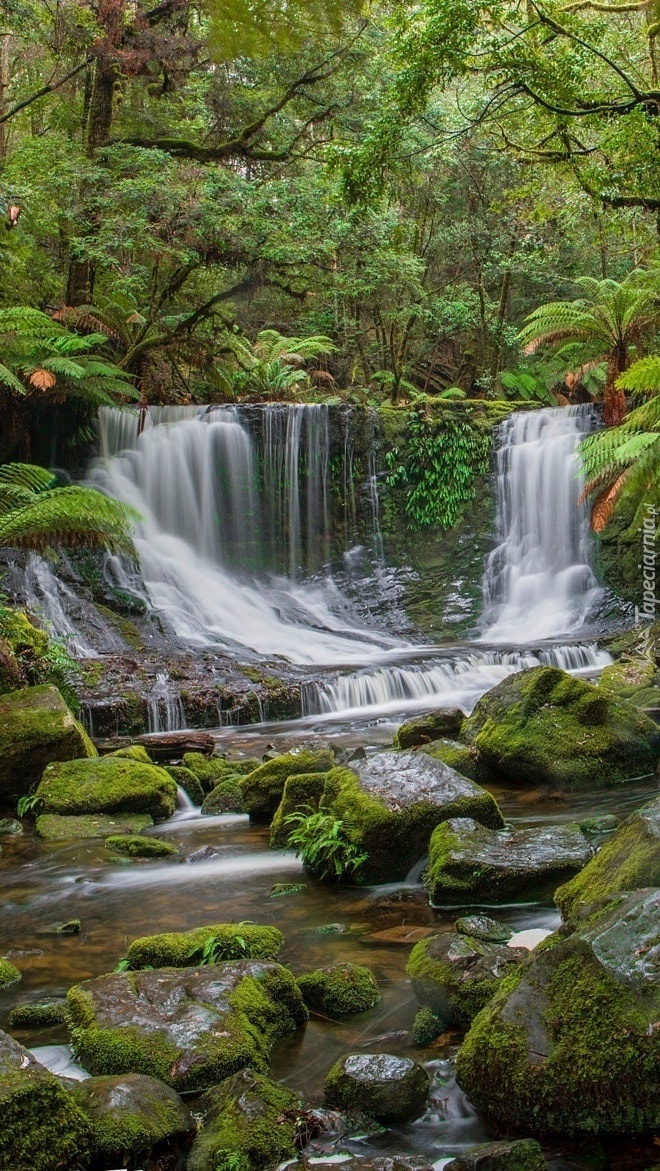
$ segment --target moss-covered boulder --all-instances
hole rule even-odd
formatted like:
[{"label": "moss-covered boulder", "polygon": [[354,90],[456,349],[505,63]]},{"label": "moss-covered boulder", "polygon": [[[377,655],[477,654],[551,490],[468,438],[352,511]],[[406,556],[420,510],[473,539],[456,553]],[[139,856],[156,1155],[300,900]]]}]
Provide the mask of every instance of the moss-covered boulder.
[{"label": "moss-covered boulder", "polygon": [[460,709],[454,708],[442,708],[416,718],[401,725],[394,737],[394,747],[402,749],[414,748],[445,737],[453,738],[459,734],[466,717]]},{"label": "moss-covered boulder", "polygon": [[174,846],[155,837],[147,837],[136,835],[112,835],[105,839],[105,848],[111,852],[134,858],[159,858],[176,856],[179,852]]},{"label": "moss-covered boulder", "polygon": [[16,983],[22,979],[21,973],[15,965],[5,958],[0,958],[0,989],[2,989]]},{"label": "moss-covered boulder", "polygon": [[105,757],[92,760],[74,760],[46,766],[37,793],[43,813],[64,815],[136,813],[149,815],[155,819],[168,818],[175,812],[177,801],[177,792],[175,783],[165,770],[157,766],[114,757]]},{"label": "moss-covered boulder", "polygon": [[59,1081],[42,1066],[30,1053],[7,1034],[0,1031],[0,1166],[9,1171],[87,1171],[91,1164],[92,1136],[88,1121]]},{"label": "moss-covered boulder", "polygon": [[189,1110],[172,1088],[152,1077],[141,1074],[129,1073],[121,1076],[93,1077],[77,1083],[71,1090],[73,1100],[88,1120],[92,1129],[96,1151],[105,1158],[124,1163],[132,1156],[144,1156],[159,1143],[188,1135],[196,1127]]},{"label": "moss-covered boulder", "polygon": [[38,817],[36,823],[36,834],[44,840],[53,842],[97,838],[106,838],[112,835],[136,835],[153,825],[153,819],[149,814],[83,815],[62,816],[57,814],[43,814]]},{"label": "moss-covered boulder", "polygon": [[66,999],[71,1043],[78,1058],[92,1074],[146,1073],[157,1077],[179,1091],[204,1090],[246,1066],[265,1073],[274,1043],[306,1022],[307,1012],[293,975],[276,963],[246,960],[193,968],[114,973],[73,986]]},{"label": "moss-covered boulder", "polygon": [[310,1009],[336,1016],[349,1015],[363,1012],[375,1006],[380,1000],[380,994],[376,978],[369,968],[361,965],[345,962],[339,962],[327,968],[319,969],[305,974],[298,978],[298,984],[306,1004]]},{"label": "moss-covered boulder", "polygon": [[231,761],[216,755],[206,756],[198,752],[190,752],[183,755],[183,766],[194,774],[199,781],[205,793],[209,793],[228,776],[244,776],[258,768],[260,764],[258,760],[250,758],[235,760]]},{"label": "moss-covered boulder", "polygon": [[11,692],[0,696],[0,802],[13,804],[17,796],[28,793],[39,780],[47,763],[54,761],[68,761],[79,757],[96,757],[96,750],[83,728],[75,718],[57,689],[49,684]]},{"label": "moss-covered boulder", "polygon": [[534,950],[525,964],[501,985],[495,996],[474,1021],[457,1059],[457,1080],[475,1105],[504,1127],[563,1134],[644,1132],[660,1125],[660,984],[658,977],[659,890],[625,893],[587,918],[573,934],[564,927]]},{"label": "moss-covered boulder", "polygon": [[244,807],[253,822],[262,823],[270,823],[281,801],[287,779],[295,774],[318,773],[325,773],[334,767],[334,757],[329,749],[310,750],[302,748],[300,751],[287,753],[265,762],[244,777],[242,785]]},{"label": "moss-covered boulder", "polygon": [[36,1002],[31,1002],[19,1005],[12,1009],[9,1015],[9,1024],[12,1029],[34,1029],[55,1027],[64,1023],[66,1018],[65,1013],[66,1006],[64,999]]},{"label": "moss-covered boulder", "polygon": [[428,1007],[420,1007],[416,1013],[413,1021],[412,1032],[413,1040],[418,1047],[423,1048],[428,1046],[444,1031],[445,1027],[443,1020],[439,1017]]},{"label": "moss-covered boulder", "polygon": [[296,1157],[297,1118],[302,1109],[298,1096],[291,1090],[249,1069],[244,1069],[206,1092],[195,1106],[202,1117],[202,1123],[186,1163],[187,1171],[260,1171]]},{"label": "moss-covered boulder", "polygon": [[360,1110],[385,1124],[405,1122],[417,1117],[424,1110],[430,1087],[430,1078],[424,1067],[409,1058],[383,1054],[353,1054],[340,1059],[331,1069],[324,1084],[324,1094],[327,1104],[343,1110]]},{"label": "moss-covered boulder", "polygon": [[548,1166],[539,1143],[532,1139],[515,1139],[482,1144],[463,1154],[445,1165],[444,1171],[547,1171]]},{"label": "moss-covered boulder", "polygon": [[143,745],[136,744],[134,745],[128,745],[107,754],[111,758],[129,759],[139,763],[148,764],[152,764],[153,762],[146,749]]},{"label": "moss-covered boulder", "polygon": [[454,924],[457,933],[490,943],[506,943],[511,939],[513,932],[507,925],[484,914],[473,914],[460,917]]},{"label": "moss-covered boulder", "polygon": [[510,899],[537,897],[552,891],[562,882],[585,866],[592,854],[591,847],[577,826],[568,824],[526,829],[508,829],[493,831],[469,818],[456,818],[439,825],[431,838],[428,866],[424,875],[424,881],[431,903],[438,906],[452,904],[481,904],[490,905]]},{"label": "moss-covered boulder", "polygon": [[451,1025],[466,1027],[491,999],[502,980],[519,966],[529,955],[526,949],[485,942],[458,934],[448,932],[421,940],[412,950],[406,969],[418,1002],[433,1011],[446,1028]]},{"label": "moss-covered boulder", "polygon": [[272,849],[286,849],[291,828],[287,820],[291,814],[308,809],[318,810],[325,787],[327,773],[304,773],[291,775],[286,781],[280,803],[271,822],[270,845]]},{"label": "moss-covered boulder", "polygon": [[442,738],[424,746],[423,751],[434,758],[442,761],[457,772],[475,781],[483,779],[476,751],[471,748],[452,739]]},{"label": "moss-covered boulder", "polygon": [[200,807],[204,799],[205,791],[200,780],[191,769],[181,766],[170,766],[166,766],[166,770],[175,782],[188,796],[195,806]]},{"label": "moss-covered boulder", "polygon": [[167,933],[138,938],[130,944],[127,957],[131,969],[136,970],[152,967],[185,967],[200,963],[210,952],[215,962],[242,959],[271,960],[278,956],[284,944],[284,937],[279,929],[269,926],[261,926],[249,923],[206,925],[184,933]]},{"label": "moss-covered boulder", "polygon": [[[342,1171],[433,1171],[432,1165],[423,1156],[395,1155],[377,1155],[372,1157],[349,1157],[342,1160],[341,1165]],[[336,1171],[337,1161],[314,1161],[314,1171]]]},{"label": "moss-covered boulder", "polygon": [[605,843],[584,869],[568,882],[555,891],[555,901],[565,919],[573,918],[583,908],[605,897],[624,891],[660,886],[660,797],[630,816]]},{"label": "moss-covered boulder", "polygon": [[462,731],[462,740],[477,751],[479,763],[493,775],[515,782],[570,787],[620,784],[654,772],[660,753],[660,732],[653,722],[631,704],[556,668],[540,666],[509,676],[480,699]]},{"label": "moss-covered boulder", "polygon": [[240,775],[233,776],[227,775],[205,798],[201,807],[201,811],[204,816],[213,816],[232,813],[237,814],[243,812],[243,794],[240,782]]}]

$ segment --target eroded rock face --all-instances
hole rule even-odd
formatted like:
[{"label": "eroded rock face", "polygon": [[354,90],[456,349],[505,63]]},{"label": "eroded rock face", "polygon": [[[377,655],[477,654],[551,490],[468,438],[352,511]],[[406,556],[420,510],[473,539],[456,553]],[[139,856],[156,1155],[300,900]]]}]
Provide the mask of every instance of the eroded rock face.
[{"label": "eroded rock face", "polygon": [[516,970],[529,954],[525,948],[511,948],[501,944],[493,944],[448,932],[420,941],[412,951],[406,970],[411,979],[415,996],[420,1004],[431,1009],[445,1027],[450,1025],[467,1026],[494,995],[502,980]]},{"label": "eroded rock face", "polygon": [[563,825],[525,829],[506,829],[494,832],[468,818],[459,818],[444,822],[433,832],[429,852],[429,864],[423,879],[431,901],[437,906],[455,903],[482,903],[490,905],[512,898],[544,894],[586,865],[592,855],[592,849],[577,825]]},{"label": "eroded rock face", "polygon": [[0,802],[13,804],[16,797],[27,793],[39,780],[46,765],[52,761],[66,761],[81,757],[96,756],[96,751],[85,731],[75,718],[57,689],[49,685],[26,688],[0,696]]},{"label": "eroded rock face", "polygon": [[173,815],[177,802],[176,784],[165,770],[157,766],[119,757],[107,756],[92,760],[74,760],[47,765],[37,792],[44,813],[57,815],[112,814],[124,813],[147,814],[156,819],[168,818]]},{"label": "eroded rock face", "polygon": [[273,1042],[302,1025],[308,1016],[294,977],[279,964],[245,960],[206,967],[115,973],[73,986],[67,997],[71,1041],[80,1060],[92,1074],[105,1075],[135,1072],[153,1075],[179,1090],[205,1089],[248,1065],[265,1072]]},{"label": "eroded rock face", "polygon": [[353,1054],[340,1059],[329,1072],[324,1087],[325,1099],[328,1104],[346,1110],[362,1110],[380,1122],[388,1124],[410,1120],[423,1112],[430,1088],[430,1078],[423,1066],[410,1059],[386,1054]]},{"label": "eroded rock face", "polygon": [[520,1127],[534,1132],[579,1133],[639,1133],[660,1125],[660,942],[658,938],[660,891],[643,890],[620,895],[587,915],[572,934],[565,927],[548,939],[498,992],[473,1023],[457,1060],[457,1080],[473,1102],[505,1127]]},{"label": "eroded rock face", "polygon": [[140,1074],[131,1073],[118,1077],[92,1077],[76,1084],[71,1092],[74,1100],[89,1121],[93,1131],[95,1146],[104,1156],[125,1159],[129,1154],[147,1152],[157,1143],[190,1133],[195,1129],[195,1123],[188,1109],[174,1090],[154,1078]]}]

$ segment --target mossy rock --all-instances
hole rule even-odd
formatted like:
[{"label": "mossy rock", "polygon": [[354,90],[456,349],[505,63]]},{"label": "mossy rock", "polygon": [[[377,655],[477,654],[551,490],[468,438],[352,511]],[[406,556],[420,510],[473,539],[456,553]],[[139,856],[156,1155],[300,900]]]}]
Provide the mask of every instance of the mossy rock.
[{"label": "mossy rock", "polygon": [[347,962],[339,962],[327,968],[318,969],[300,976],[297,981],[305,1002],[309,1009],[336,1016],[352,1015],[364,1012],[374,1007],[381,1000],[378,984],[374,975],[370,969],[364,966]]},{"label": "mossy rock", "polygon": [[16,1006],[9,1014],[9,1023],[11,1028],[24,1029],[34,1029],[55,1027],[65,1023],[66,1015],[66,1005],[64,999],[50,1001],[32,1002]]},{"label": "mossy rock", "polygon": [[478,758],[475,751],[456,741],[444,738],[431,742],[423,747],[423,751],[434,758],[443,762],[460,774],[477,782],[482,779],[484,770],[479,768]]},{"label": "mossy rock", "polygon": [[292,775],[286,780],[281,801],[271,823],[270,846],[274,849],[287,849],[289,836],[292,827],[287,824],[287,819],[294,813],[310,810],[317,811],[325,788],[327,773],[304,773]]},{"label": "mossy rock", "polygon": [[284,937],[278,928],[247,923],[203,926],[184,933],[168,933],[138,938],[129,945],[127,958],[131,969],[136,970],[152,967],[175,967],[180,968],[200,963],[206,946],[213,940],[216,961],[247,959],[269,960],[278,957],[284,944]]},{"label": "mossy rock", "polygon": [[88,1121],[59,1081],[34,1059],[30,1053],[5,1033],[0,1033],[0,1166],[10,1171],[87,1171],[91,1164],[93,1140]]},{"label": "mossy rock", "polygon": [[164,968],[148,971],[119,972],[83,982],[68,991],[67,1012],[71,1044],[80,1062],[95,1076],[136,1072],[155,1076],[180,1092],[205,1090],[245,1067],[266,1073],[274,1043],[304,1024],[308,1015],[294,977],[277,963],[249,960],[192,968]]},{"label": "mossy rock", "polygon": [[204,799],[201,809],[202,815],[210,816],[234,813],[238,814],[243,812],[243,794],[240,782],[240,776],[228,776],[220,782]]},{"label": "mossy rock", "polygon": [[49,650],[49,639],[47,634],[32,623],[25,612],[0,605],[0,692],[5,692],[22,686],[30,682],[36,682],[43,678],[45,665],[43,661]]},{"label": "mossy rock", "polygon": [[459,935],[465,935],[489,943],[506,943],[511,939],[513,932],[506,924],[482,914],[472,914],[474,915],[463,916],[456,921],[454,926]]},{"label": "mossy rock", "polygon": [[206,756],[198,752],[188,752],[183,757],[183,766],[192,772],[198,779],[205,793],[210,793],[218,784],[229,776],[242,776],[251,772],[259,766],[260,762],[254,759],[250,759],[230,761],[216,755]]},{"label": "mossy rock", "polygon": [[360,1110],[386,1125],[409,1121],[423,1112],[430,1088],[430,1078],[424,1067],[409,1058],[385,1054],[353,1054],[340,1059],[331,1069],[324,1083],[324,1096],[328,1105],[344,1110]]},{"label": "mossy rock", "polygon": [[271,823],[282,798],[287,779],[292,775],[314,773],[327,773],[334,765],[334,757],[329,749],[321,749],[317,751],[302,749],[298,752],[284,754],[265,762],[244,777],[242,784],[244,806],[254,823]]},{"label": "mossy rock", "polygon": [[577,825],[565,824],[526,829],[508,829],[492,831],[468,818],[456,818],[443,823],[434,831],[429,848],[429,862],[423,878],[432,905],[478,904],[490,905],[510,899],[538,897],[546,894],[586,865],[592,854],[591,847]]},{"label": "mossy rock", "polygon": [[195,1107],[204,1118],[186,1163],[187,1171],[260,1171],[296,1157],[297,1119],[302,1110],[299,1098],[293,1091],[249,1069],[245,1069],[206,1092]]},{"label": "mossy rock", "polygon": [[13,804],[17,796],[27,794],[38,781],[49,762],[96,756],[96,750],[84,729],[75,718],[57,689],[49,684],[11,692],[0,696],[0,802]]},{"label": "mossy rock", "polygon": [[0,989],[5,988],[20,981],[22,977],[21,973],[17,967],[8,960],[4,958],[0,958]]},{"label": "mossy rock", "polygon": [[565,919],[572,919],[587,906],[618,892],[660,886],[660,796],[629,817],[582,870],[570,881],[555,891],[555,901]]},{"label": "mossy rock", "polygon": [[540,666],[509,676],[480,699],[462,731],[463,742],[476,749],[480,763],[494,776],[518,783],[536,784],[543,783],[557,787],[577,787],[621,784],[654,772],[660,753],[660,732],[654,723],[631,704],[556,668]]},{"label": "mossy rock", "polygon": [[445,1165],[444,1171],[547,1171],[548,1166],[539,1143],[532,1139],[513,1139],[482,1144],[463,1154]]},{"label": "mossy rock", "polygon": [[192,770],[183,766],[166,766],[165,770],[172,778],[179,787],[183,789],[195,806],[200,807],[203,803],[205,791],[200,780]]},{"label": "mossy rock", "polygon": [[148,764],[152,764],[153,762],[145,747],[141,745],[129,745],[113,751],[106,755],[112,758],[128,759],[139,763]]},{"label": "mossy rock", "polygon": [[414,1019],[412,1029],[413,1040],[418,1047],[424,1048],[431,1044],[445,1029],[443,1020],[439,1017],[428,1007],[421,1007],[417,1012]]},{"label": "mossy rock", "polygon": [[163,768],[120,758],[104,757],[93,760],[75,760],[47,766],[37,792],[44,813],[64,815],[137,813],[148,814],[155,819],[170,818],[175,811],[177,802],[176,784]]},{"label": "mossy rock", "polygon": [[491,999],[502,980],[527,958],[528,950],[490,943],[448,932],[421,940],[412,950],[406,969],[418,1002],[433,1012],[442,1022],[444,1027],[453,1026],[466,1027]]},{"label": "mossy rock", "polygon": [[407,749],[421,746],[446,737],[451,738],[459,735],[466,718],[461,709],[442,708],[402,724],[394,736],[394,748]]},{"label": "mossy rock", "polygon": [[99,838],[106,838],[112,835],[134,835],[153,825],[153,818],[147,814],[135,814],[62,816],[55,814],[43,814],[36,819],[36,834],[44,840],[53,842]]},{"label": "mossy rock", "polygon": [[132,1155],[146,1155],[157,1144],[187,1135],[195,1129],[195,1123],[188,1109],[174,1090],[155,1078],[143,1074],[130,1073],[120,1076],[91,1077],[78,1083],[70,1090],[73,1100],[89,1121],[93,1134],[96,1151],[105,1158],[124,1162]]},{"label": "mossy rock", "polygon": [[105,848],[111,852],[134,858],[158,858],[176,856],[179,852],[175,847],[157,838],[129,835],[110,835],[105,842]]},{"label": "mossy rock", "polygon": [[564,928],[540,944],[516,973],[505,980],[490,1003],[475,1019],[457,1058],[457,1080],[472,1102],[503,1128],[565,1135],[642,1133],[660,1126],[660,1035],[656,1026],[660,1009],[660,984],[657,977],[657,955],[660,890],[626,893],[592,915],[571,934]]}]

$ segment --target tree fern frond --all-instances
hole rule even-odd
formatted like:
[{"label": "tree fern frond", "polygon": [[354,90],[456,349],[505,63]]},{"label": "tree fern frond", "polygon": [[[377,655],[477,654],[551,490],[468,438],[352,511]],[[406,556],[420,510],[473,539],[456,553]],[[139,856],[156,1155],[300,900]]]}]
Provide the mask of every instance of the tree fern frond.
[{"label": "tree fern frond", "polygon": [[0,516],[0,547],[43,549],[53,545],[76,546],[83,545],[95,548],[107,548],[114,551],[131,550],[129,527],[138,517],[134,511],[90,488],[73,486],[52,489],[35,496],[28,504]]},{"label": "tree fern frond", "polygon": [[617,386],[627,391],[640,394],[655,394],[660,392],[660,355],[651,355],[637,361],[626,371],[620,376],[617,382]]},{"label": "tree fern frond", "polygon": [[49,471],[39,466],[21,463],[0,464],[0,483],[12,485],[25,488],[34,493],[38,493],[51,488],[55,481],[55,476]]},{"label": "tree fern frond", "polygon": [[6,365],[0,363],[0,384],[7,386],[18,393],[23,395],[27,392],[24,385]]}]

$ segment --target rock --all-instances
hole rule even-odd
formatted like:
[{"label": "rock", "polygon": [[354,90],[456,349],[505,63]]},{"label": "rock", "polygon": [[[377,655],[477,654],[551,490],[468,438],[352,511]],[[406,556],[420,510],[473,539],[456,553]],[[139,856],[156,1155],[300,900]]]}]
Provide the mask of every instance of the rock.
[{"label": "rock", "polygon": [[433,833],[429,850],[429,865],[423,877],[432,905],[495,903],[522,896],[527,898],[547,893],[586,864],[591,856],[591,848],[577,826],[565,825],[526,829],[510,829],[494,832],[468,818],[456,818],[441,824]]},{"label": "rock", "polygon": [[457,1080],[474,1104],[505,1128],[568,1135],[586,1133],[612,1134],[649,1132],[660,1124],[660,984],[658,980],[660,892],[647,890],[620,895],[614,902],[594,911],[573,933],[564,928],[552,935],[502,987],[473,1023],[457,1058]]},{"label": "rock", "polygon": [[454,933],[443,933],[421,941],[412,950],[406,970],[412,982],[413,990],[419,1003],[428,1008],[441,1020],[444,1026],[467,1026],[492,997],[503,979],[512,973],[528,955],[527,949],[489,943]]},{"label": "rock", "polygon": [[124,1162],[133,1154],[145,1155],[158,1143],[188,1134],[195,1129],[195,1123],[188,1109],[174,1090],[155,1078],[141,1074],[130,1073],[120,1076],[93,1077],[76,1083],[70,1094],[91,1125],[96,1149],[104,1158]]},{"label": "rock", "polygon": [[152,760],[160,763],[181,760],[186,753],[197,753],[210,756],[215,750],[215,741],[211,733],[203,731],[192,731],[188,730],[171,733],[147,733],[136,738],[136,743],[144,746]]},{"label": "rock", "polygon": [[49,925],[41,930],[39,934],[46,934],[62,936],[71,936],[80,934],[82,927],[80,919],[74,919],[66,922]]},{"label": "rock", "polygon": [[128,835],[110,835],[105,842],[105,848],[112,852],[134,858],[158,858],[178,855],[179,851],[173,846],[157,838]]},{"label": "rock", "polygon": [[133,814],[62,816],[54,814],[45,814],[38,817],[36,823],[36,831],[38,836],[47,841],[55,841],[78,840],[94,838],[106,838],[111,835],[122,834],[138,834],[143,830],[153,825],[153,818],[147,814]]},{"label": "rock", "polygon": [[216,786],[204,799],[200,812],[205,816],[209,816],[233,813],[238,814],[243,812],[243,795],[240,783],[240,776],[228,776]]},{"label": "rock", "polygon": [[307,883],[276,883],[271,888],[269,894],[269,898],[274,898],[287,897],[295,894],[304,893],[308,888]]},{"label": "rock", "polygon": [[208,1091],[196,1104],[196,1110],[203,1115],[203,1124],[196,1137],[186,1164],[187,1171],[228,1171],[231,1167],[241,1171],[260,1171],[296,1157],[297,1120],[302,1108],[299,1098],[293,1091],[248,1069],[244,1069]]},{"label": "rock", "polygon": [[0,1032],[0,1166],[10,1171],[87,1171],[91,1161],[92,1137],[88,1121],[63,1087],[30,1053],[7,1034]]},{"label": "rock", "polygon": [[17,1006],[9,1013],[9,1023],[11,1028],[36,1029],[40,1028],[55,1027],[65,1022],[65,1013],[66,1005],[64,999],[28,1003]]},{"label": "rock", "polygon": [[439,1017],[428,1007],[422,1007],[417,1012],[413,1021],[412,1032],[415,1044],[420,1047],[426,1047],[444,1031],[445,1027],[443,1020]]},{"label": "rock", "polygon": [[194,851],[181,860],[183,864],[195,864],[207,861],[220,857],[220,851],[208,845]]},{"label": "rock", "polygon": [[37,792],[44,813],[63,815],[137,813],[148,814],[155,819],[171,817],[177,806],[177,792],[175,783],[164,769],[130,760],[107,756],[93,760],[75,760],[47,766]]},{"label": "rock", "polygon": [[371,970],[364,966],[346,962],[339,962],[327,968],[319,969],[299,977],[297,981],[307,1008],[335,1016],[349,1015],[364,1012],[376,1005],[380,999],[380,993],[376,979]]},{"label": "rock", "polygon": [[174,967],[181,968],[201,963],[205,952],[212,948],[215,963],[226,960],[249,959],[271,960],[278,956],[284,944],[284,937],[276,927],[246,924],[219,924],[199,927],[188,932],[159,934],[136,939],[129,945],[127,958],[132,971],[150,967]]},{"label": "rock", "polygon": [[0,989],[7,987],[21,980],[22,978],[21,972],[8,960],[4,958],[0,958]]},{"label": "rock", "polygon": [[582,832],[589,838],[599,838],[607,834],[613,833],[617,829],[620,824],[620,818],[614,815],[602,815],[586,819],[580,822],[579,826]]},{"label": "rock", "polygon": [[447,1163],[443,1171],[547,1171],[548,1166],[539,1143],[532,1139],[523,1139],[485,1143]]},{"label": "rock", "polygon": [[324,792],[327,773],[296,773],[286,780],[280,803],[275,813],[271,824],[270,845],[272,849],[284,849],[288,847],[289,836],[292,827],[288,823],[288,819],[291,814],[309,809],[318,809]]},{"label": "rock", "polygon": [[304,1023],[308,1015],[293,976],[277,963],[244,960],[197,968],[114,973],[84,982],[68,990],[67,1005],[71,1042],[81,1063],[93,1074],[148,1073],[181,1091],[204,1090],[246,1066],[265,1072],[274,1043]]},{"label": "rock", "polygon": [[343,1109],[355,1109],[362,1110],[384,1124],[393,1124],[413,1119],[423,1112],[430,1088],[430,1079],[425,1069],[412,1059],[385,1054],[353,1054],[340,1059],[331,1069],[324,1084],[325,1099],[328,1104]]},{"label": "rock", "polygon": [[578,914],[583,907],[621,891],[660,886],[660,796],[629,817],[576,877],[555,891],[555,901],[565,919],[570,919]]},{"label": "rock", "polygon": [[282,798],[286,781],[289,777],[297,774],[324,773],[333,768],[334,759],[330,749],[321,749],[317,751],[302,749],[300,751],[284,754],[267,761],[245,776],[242,785],[244,807],[253,822],[261,822],[270,823]]},{"label": "rock", "polygon": [[482,779],[480,772],[476,751],[454,740],[443,738],[424,746],[423,751],[434,758],[442,761],[460,774],[475,781]]},{"label": "rock", "polygon": [[[342,1160],[340,1165],[343,1171],[433,1171],[432,1165],[422,1156],[411,1156],[407,1155],[397,1156],[382,1155],[373,1157],[362,1158],[358,1157]],[[313,1166],[315,1171],[336,1171],[338,1163],[334,1162],[324,1162],[315,1160]]]},{"label": "rock", "polygon": [[458,708],[441,708],[405,723],[399,728],[394,738],[394,747],[401,749],[414,748],[445,737],[451,738],[460,733],[462,726],[465,721],[465,714]]},{"label": "rock", "polygon": [[176,766],[168,765],[166,770],[175,782],[187,795],[196,807],[200,807],[204,799],[204,790],[199,779],[192,770],[183,766]]},{"label": "rock", "polygon": [[149,764],[153,763],[152,759],[144,746],[139,744],[134,744],[119,748],[108,754],[111,757],[123,759],[129,759],[139,763]]},{"label": "rock", "polygon": [[477,751],[479,763],[493,775],[515,782],[571,787],[621,784],[654,772],[660,753],[660,734],[655,724],[627,701],[617,698],[590,684],[553,667],[536,667],[508,677],[481,698],[463,728],[462,740]]},{"label": "rock", "polygon": [[21,834],[23,831],[23,827],[21,822],[13,818],[0,818],[0,835],[12,835]]},{"label": "rock", "polygon": [[198,779],[205,793],[211,793],[215,787],[228,778],[244,776],[258,768],[261,762],[255,759],[249,759],[230,761],[222,757],[215,755],[207,757],[195,752],[185,754],[183,761],[184,767],[193,772]]},{"label": "rock", "polygon": [[455,929],[460,935],[464,935],[487,942],[498,943],[505,943],[512,938],[513,933],[506,925],[488,916],[476,914],[459,918],[455,924]]},{"label": "rock", "polygon": [[97,751],[82,727],[75,718],[57,689],[49,685],[42,685],[0,695],[0,800],[14,803],[16,797],[27,793],[39,780],[47,763],[54,761],[66,761],[81,757],[94,757]]}]

